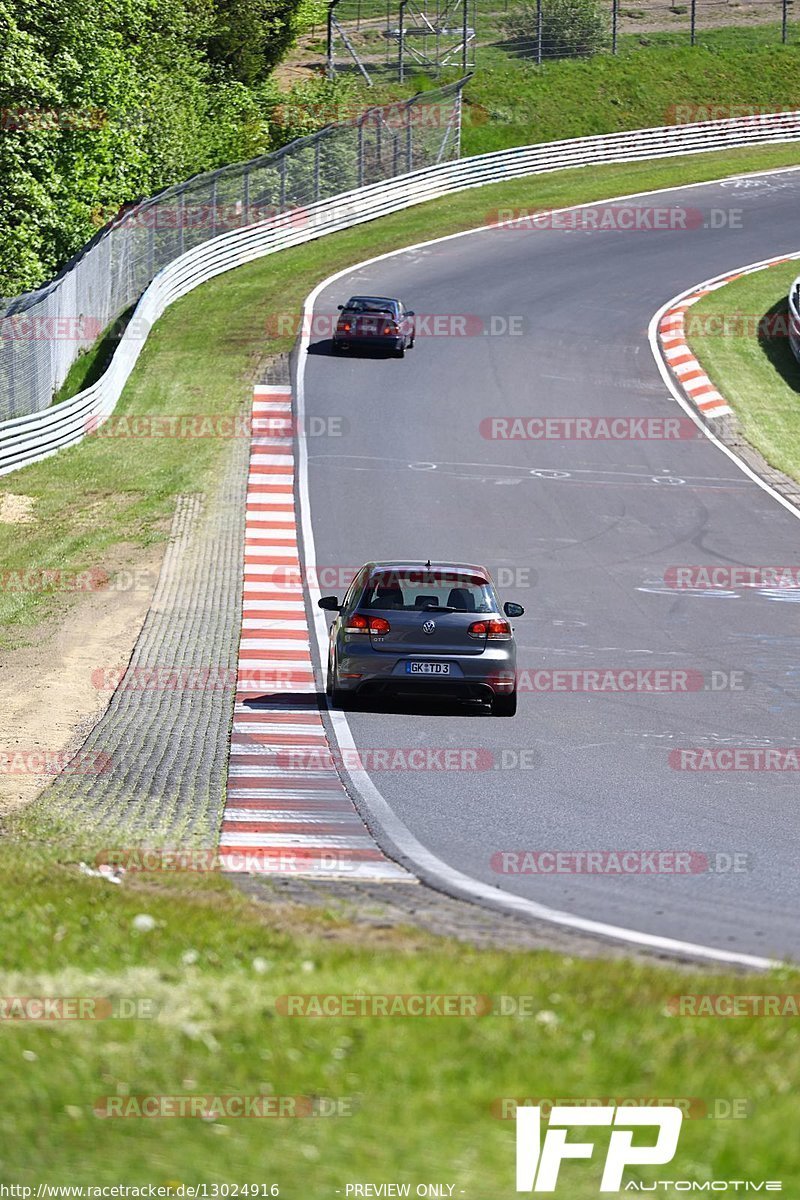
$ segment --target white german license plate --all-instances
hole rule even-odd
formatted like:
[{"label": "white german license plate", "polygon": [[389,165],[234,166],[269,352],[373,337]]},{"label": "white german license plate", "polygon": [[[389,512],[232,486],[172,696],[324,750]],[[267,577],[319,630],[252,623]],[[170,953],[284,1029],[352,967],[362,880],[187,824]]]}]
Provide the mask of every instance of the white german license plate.
[{"label": "white german license plate", "polygon": [[446,675],[450,674],[450,663],[416,661],[406,662],[406,673],[411,674],[423,674]]}]

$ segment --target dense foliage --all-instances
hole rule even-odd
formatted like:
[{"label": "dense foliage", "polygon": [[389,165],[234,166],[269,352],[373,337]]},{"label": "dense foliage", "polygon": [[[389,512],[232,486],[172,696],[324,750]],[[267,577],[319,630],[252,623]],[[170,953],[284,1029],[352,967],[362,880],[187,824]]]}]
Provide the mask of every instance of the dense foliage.
[{"label": "dense foliage", "polygon": [[306,0],[95,0],[0,0],[0,293],[9,296],[47,280],[123,204],[201,171],[268,151],[321,123],[313,115],[331,103],[331,86],[322,80],[303,85],[300,100],[287,105],[269,75],[314,7]]},{"label": "dense foliage", "polygon": [[[547,59],[571,56],[587,56],[596,53],[606,46],[608,34],[608,19],[598,0],[541,0],[541,57]],[[502,18],[501,25],[508,37],[531,57],[539,54],[539,7],[534,0],[525,0]]]}]

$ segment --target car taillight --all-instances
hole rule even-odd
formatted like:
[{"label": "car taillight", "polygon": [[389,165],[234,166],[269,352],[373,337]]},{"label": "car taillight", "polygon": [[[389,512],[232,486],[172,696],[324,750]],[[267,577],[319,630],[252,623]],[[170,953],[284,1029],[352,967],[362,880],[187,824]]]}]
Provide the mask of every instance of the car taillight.
[{"label": "car taillight", "polygon": [[392,323],[388,322],[384,324],[383,331],[384,335],[396,336],[399,332],[398,327]]},{"label": "car taillight", "polygon": [[351,326],[350,322],[340,320],[337,325],[337,329],[342,332],[351,332]]},{"label": "car taillight", "polygon": [[488,622],[488,627],[487,638],[490,640],[509,640],[512,636],[511,626],[507,621],[494,619]]},{"label": "car taillight", "polygon": [[345,626],[344,632],[351,634],[364,634],[368,633],[380,636],[390,633],[391,625],[386,619],[379,617],[372,617],[368,618],[361,614],[355,613],[349,619]]},{"label": "car taillight", "polygon": [[501,640],[510,640],[512,635],[509,623],[503,620],[493,619],[473,622],[468,628],[468,635],[474,639]]}]

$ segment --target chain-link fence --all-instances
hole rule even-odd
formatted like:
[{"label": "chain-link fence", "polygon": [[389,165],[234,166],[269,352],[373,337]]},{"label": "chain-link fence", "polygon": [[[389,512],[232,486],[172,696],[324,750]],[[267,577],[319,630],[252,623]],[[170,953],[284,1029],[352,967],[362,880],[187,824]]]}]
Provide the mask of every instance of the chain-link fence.
[{"label": "chain-link fence", "polygon": [[712,31],[760,26],[757,41],[797,42],[800,26],[790,20],[793,0],[680,0],[561,0],[504,0],[490,13],[487,8],[480,30],[481,44],[494,46],[513,56],[537,63],[565,57],[586,56],[600,52],[616,53],[637,48],[702,44],[704,37]]},{"label": "chain-link fence", "polygon": [[452,67],[465,71],[497,61],[500,53],[539,65],[565,57],[587,57],[593,54],[703,43],[712,31],[750,29],[755,42],[799,43],[800,23],[794,15],[795,0],[333,0],[329,8],[326,40],[308,39],[309,64],[319,68],[325,63],[329,75],[359,72],[369,84],[400,80],[420,73],[436,79]]},{"label": "chain-link fence", "polygon": [[368,84],[406,79],[418,73],[436,79],[445,72],[460,71],[463,76],[474,67],[476,38],[477,0],[332,0],[328,8],[326,55],[327,74],[359,72]]},{"label": "chain-link fence", "polygon": [[395,105],[369,109],[294,142],[276,153],[199,176],[134,206],[98,234],[50,285],[5,302],[0,319],[0,421],[40,411],[49,405],[80,352],[93,344],[101,333],[131,308],[157,272],[184,252],[218,235],[286,212],[299,225],[314,221],[306,206],[351,190],[460,156],[461,81]]}]

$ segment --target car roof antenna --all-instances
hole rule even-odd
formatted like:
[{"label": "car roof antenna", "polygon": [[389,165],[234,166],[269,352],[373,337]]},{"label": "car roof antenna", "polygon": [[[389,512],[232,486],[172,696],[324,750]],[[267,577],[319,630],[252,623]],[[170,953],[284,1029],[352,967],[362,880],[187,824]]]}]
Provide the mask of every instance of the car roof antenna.
[{"label": "car roof antenna", "polygon": [[426,569],[430,569],[431,567],[431,561],[429,558],[426,562]]}]

